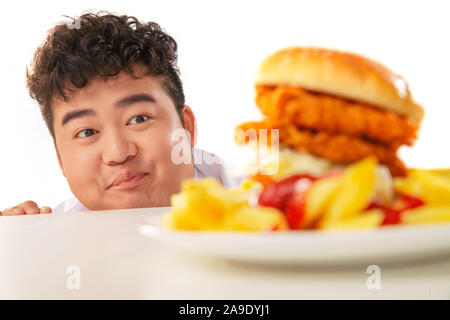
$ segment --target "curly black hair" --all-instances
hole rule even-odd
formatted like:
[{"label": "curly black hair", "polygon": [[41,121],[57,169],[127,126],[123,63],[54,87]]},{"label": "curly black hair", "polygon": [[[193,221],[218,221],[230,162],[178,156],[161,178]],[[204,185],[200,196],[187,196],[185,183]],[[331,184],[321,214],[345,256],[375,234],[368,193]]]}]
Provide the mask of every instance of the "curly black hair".
[{"label": "curly black hair", "polygon": [[119,16],[104,11],[97,13],[87,13],[72,19],[73,24],[67,23],[58,24],[50,30],[44,43],[36,49],[31,66],[26,71],[27,87],[32,98],[39,103],[42,115],[53,138],[55,138],[51,103],[54,97],[60,97],[67,101],[67,93],[85,87],[93,77],[107,79],[118,74],[123,71],[133,76],[133,65],[144,65],[147,69],[147,74],[157,76],[162,80],[162,87],[171,99],[181,120],[183,120],[181,111],[183,107],[185,99],[177,65],[177,42],[160,28],[159,24],[153,22],[141,23],[135,17],[123,15]]}]

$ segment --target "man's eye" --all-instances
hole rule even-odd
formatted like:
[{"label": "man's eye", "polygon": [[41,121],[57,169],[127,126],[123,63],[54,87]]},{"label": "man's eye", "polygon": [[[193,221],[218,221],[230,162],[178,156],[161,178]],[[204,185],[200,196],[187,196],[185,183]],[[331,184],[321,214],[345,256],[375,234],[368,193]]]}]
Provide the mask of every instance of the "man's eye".
[{"label": "man's eye", "polygon": [[133,117],[132,117],[129,122],[128,124],[131,124],[142,123],[148,120],[150,117],[146,115],[138,115]]},{"label": "man's eye", "polygon": [[95,134],[97,131],[93,129],[84,129],[80,131],[79,131],[76,136],[78,138],[86,138],[91,136]]}]

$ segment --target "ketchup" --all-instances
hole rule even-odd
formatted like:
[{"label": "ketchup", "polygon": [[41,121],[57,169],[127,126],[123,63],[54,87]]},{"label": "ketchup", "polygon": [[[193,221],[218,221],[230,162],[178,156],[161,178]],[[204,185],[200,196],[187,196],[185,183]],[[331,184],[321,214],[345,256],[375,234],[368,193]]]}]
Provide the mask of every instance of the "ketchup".
[{"label": "ketchup", "polygon": [[258,200],[259,205],[277,208],[285,213],[288,224],[291,229],[299,229],[305,213],[305,190],[296,190],[296,186],[301,180],[305,180],[305,184],[306,186],[317,180],[317,178],[306,174],[298,174],[270,184],[265,187],[261,193]]},{"label": "ketchup", "polygon": [[381,225],[395,225],[401,223],[401,213],[407,210],[413,209],[417,207],[423,206],[425,203],[419,198],[408,195],[403,195],[398,199],[398,203],[400,203],[399,208],[393,208],[381,205],[376,202],[371,202],[366,210],[379,209],[383,211],[384,215],[384,219]]}]

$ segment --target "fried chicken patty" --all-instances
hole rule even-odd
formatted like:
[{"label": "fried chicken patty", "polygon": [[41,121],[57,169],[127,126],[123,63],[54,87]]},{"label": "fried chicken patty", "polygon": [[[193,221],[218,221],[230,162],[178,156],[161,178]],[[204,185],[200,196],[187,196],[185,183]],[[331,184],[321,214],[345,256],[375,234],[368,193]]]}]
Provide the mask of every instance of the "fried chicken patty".
[{"label": "fried chicken patty", "polygon": [[288,121],[300,127],[322,131],[334,134],[343,134],[358,137],[362,137],[388,144],[402,144],[413,145],[419,126],[406,118],[362,103],[356,102],[325,94],[315,93],[299,87],[275,86],[257,85],[256,90],[256,103],[264,115],[276,121]]},{"label": "fried chicken patty", "polygon": [[322,157],[335,162],[344,163],[349,163],[357,161],[369,156],[374,156],[382,163],[388,166],[393,176],[401,176],[406,174],[406,168],[402,161],[395,155],[401,143],[396,142],[389,144],[384,144],[345,134],[335,134],[322,131],[314,131],[298,127],[286,121],[279,121],[271,119],[267,119],[257,122],[247,122],[240,125],[235,129],[241,129],[248,134],[245,137],[236,135],[236,143],[243,144],[250,140],[259,139],[260,129],[268,129],[267,134],[268,134],[267,143],[270,144],[271,138],[270,133],[270,129],[279,129],[279,142],[296,150],[307,152],[318,157]]}]

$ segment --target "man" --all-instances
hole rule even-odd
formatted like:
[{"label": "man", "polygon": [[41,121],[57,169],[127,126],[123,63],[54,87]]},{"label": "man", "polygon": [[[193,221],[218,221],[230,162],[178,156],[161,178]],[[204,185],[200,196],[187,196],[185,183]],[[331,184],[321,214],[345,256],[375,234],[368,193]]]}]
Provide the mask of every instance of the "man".
[{"label": "man", "polygon": [[[36,51],[31,69],[27,71],[27,85],[31,95],[39,103],[43,117],[52,136],[60,168],[68,183],[75,198],[64,202],[54,209],[39,206],[34,201],[28,201],[2,211],[2,215],[12,215],[75,211],[169,206],[171,195],[180,191],[181,183],[186,178],[212,176],[226,186],[232,185],[234,181],[225,175],[225,168],[215,156],[194,148],[196,137],[196,122],[192,109],[185,104],[182,85],[177,67],[177,43],[155,23],[140,23],[136,18],[109,14],[84,14],[75,20],[73,25],[59,24],[50,31],[46,40]],[[206,157],[210,163],[203,162]]]}]

